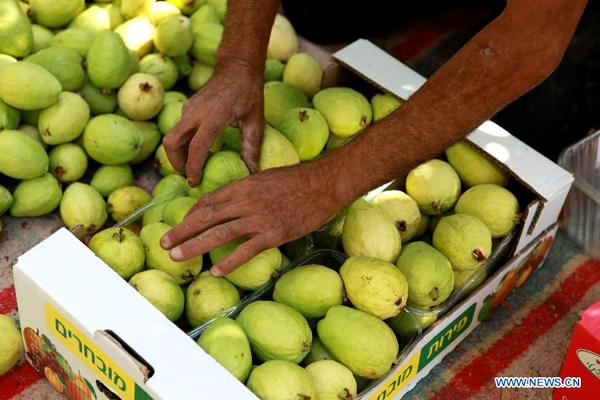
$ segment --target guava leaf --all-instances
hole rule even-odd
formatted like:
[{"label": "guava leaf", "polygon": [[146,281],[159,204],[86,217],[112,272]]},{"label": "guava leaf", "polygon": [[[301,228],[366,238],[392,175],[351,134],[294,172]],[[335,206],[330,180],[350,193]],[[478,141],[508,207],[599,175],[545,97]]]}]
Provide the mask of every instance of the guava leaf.
[{"label": "guava leaf", "polygon": [[92,394],[93,394],[94,398],[97,398],[97,396],[95,392],[94,388],[86,378],[83,378]]}]

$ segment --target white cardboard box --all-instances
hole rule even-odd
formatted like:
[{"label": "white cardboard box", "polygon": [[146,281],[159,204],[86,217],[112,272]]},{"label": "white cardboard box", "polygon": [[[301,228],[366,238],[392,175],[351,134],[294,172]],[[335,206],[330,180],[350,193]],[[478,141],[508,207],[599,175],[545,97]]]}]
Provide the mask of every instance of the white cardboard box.
[{"label": "white cardboard box", "polygon": [[[123,399],[196,399],[223,400],[256,399],[254,395],[209,356],[191,339],[150,304],[64,228],[20,257],[14,269],[15,285],[21,322],[27,346],[29,362],[43,371],[43,361],[38,359],[38,348],[44,343],[65,359],[73,373],[73,383],[57,382],[50,371],[47,376],[57,389],[68,392],[72,399],[106,399],[106,388]],[[502,163],[530,192],[531,201],[527,206],[525,216],[512,258],[479,288],[439,320],[403,354],[396,367],[368,389],[361,398],[378,399],[399,398],[417,383],[479,323],[477,317],[483,308],[496,304],[509,294],[517,279],[524,279],[542,263],[556,229],[556,221],[573,179],[571,175],[491,122],[487,122],[468,137],[471,142]],[[325,81],[342,85],[340,66],[347,68],[382,90],[406,99],[424,83],[425,79],[369,42],[361,39],[333,55],[337,66],[329,69]]]}]

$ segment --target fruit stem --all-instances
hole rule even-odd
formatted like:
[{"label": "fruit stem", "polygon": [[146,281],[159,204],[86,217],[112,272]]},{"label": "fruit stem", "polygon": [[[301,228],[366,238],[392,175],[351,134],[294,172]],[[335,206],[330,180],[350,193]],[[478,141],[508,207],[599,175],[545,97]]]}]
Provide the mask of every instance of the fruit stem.
[{"label": "fruit stem", "polygon": [[439,291],[437,287],[434,287],[430,292],[429,294],[432,300],[433,301],[437,301],[439,297]]},{"label": "fruit stem", "polygon": [[306,110],[303,110],[299,111],[299,118],[302,123],[306,118],[307,120],[308,114]]},{"label": "fruit stem", "polygon": [[398,221],[396,225],[397,228],[399,232],[406,232],[407,228],[407,224],[406,221]]},{"label": "fruit stem", "polygon": [[487,258],[482,251],[483,250],[478,249],[474,249],[476,250],[473,250],[473,255],[474,253],[475,258],[478,262],[482,262],[486,260]]},{"label": "fruit stem", "polygon": [[122,243],[123,239],[123,237],[124,229],[120,227],[119,232],[115,232],[113,235],[113,238],[118,237],[119,243]]},{"label": "fruit stem", "polygon": [[340,394],[337,396],[342,400],[353,400],[354,397],[353,396],[347,388],[344,388]]},{"label": "fruit stem", "polygon": [[139,86],[140,90],[144,91],[145,92],[150,92],[153,87],[147,82],[143,83],[140,83]]}]

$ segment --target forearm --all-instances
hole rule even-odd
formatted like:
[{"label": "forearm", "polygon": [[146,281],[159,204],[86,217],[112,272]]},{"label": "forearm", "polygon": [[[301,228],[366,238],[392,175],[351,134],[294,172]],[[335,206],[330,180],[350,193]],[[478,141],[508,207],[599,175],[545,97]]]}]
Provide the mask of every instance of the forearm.
[{"label": "forearm", "polygon": [[222,43],[217,53],[217,61],[219,65],[231,61],[247,64],[262,76],[271,29],[280,1],[276,0],[229,0],[227,6],[227,15]]},{"label": "forearm", "polygon": [[[341,148],[319,161],[334,183],[331,189],[340,205],[346,205],[369,190],[406,173],[416,165],[435,156],[473,130],[508,104],[534,87],[549,75],[558,65],[571,38],[585,6],[585,1],[551,0],[546,2],[522,0],[520,4],[510,2],[503,14],[486,27],[430,78],[428,82],[396,111]],[[543,2],[544,10],[538,9]]]}]

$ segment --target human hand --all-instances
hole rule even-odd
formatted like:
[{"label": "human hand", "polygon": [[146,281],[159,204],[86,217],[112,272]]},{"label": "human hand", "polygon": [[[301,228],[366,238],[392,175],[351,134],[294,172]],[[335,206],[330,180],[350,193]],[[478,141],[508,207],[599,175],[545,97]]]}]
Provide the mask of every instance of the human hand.
[{"label": "human hand", "polygon": [[164,138],[163,143],[168,157],[175,170],[186,173],[191,187],[197,187],[202,179],[202,171],[210,149],[216,137],[229,125],[239,128],[243,138],[241,155],[252,174],[258,170],[262,137],[264,129],[263,76],[259,68],[239,59],[230,59],[219,65],[209,82],[185,103],[181,120]]}]

